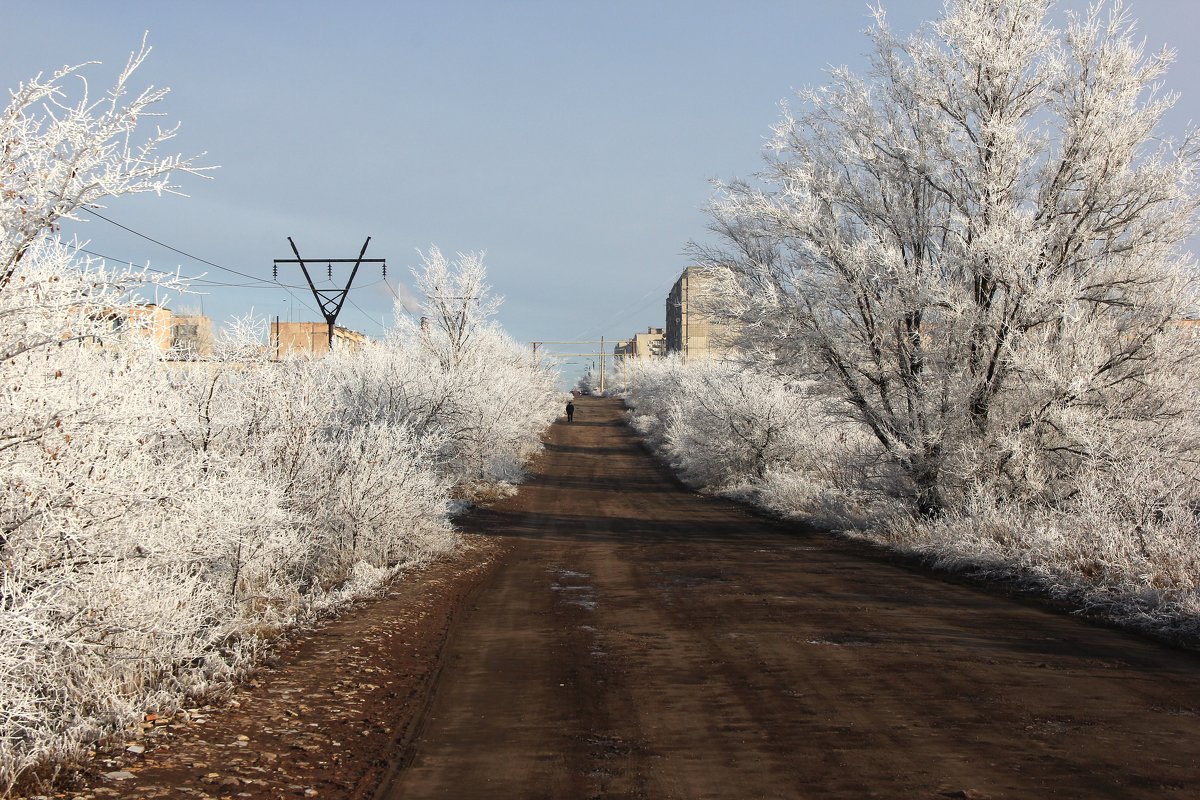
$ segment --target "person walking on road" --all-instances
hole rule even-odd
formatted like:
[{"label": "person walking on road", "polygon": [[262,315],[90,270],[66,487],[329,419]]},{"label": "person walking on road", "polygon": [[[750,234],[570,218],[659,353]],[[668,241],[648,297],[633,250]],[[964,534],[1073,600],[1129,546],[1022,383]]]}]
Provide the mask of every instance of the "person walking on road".
[{"label": "person walking on road", "polygon": [[569,400],[566,406],[566,414],[568,423],[573,422],[574,411],[575,409],[574,405],[573,400]]}]

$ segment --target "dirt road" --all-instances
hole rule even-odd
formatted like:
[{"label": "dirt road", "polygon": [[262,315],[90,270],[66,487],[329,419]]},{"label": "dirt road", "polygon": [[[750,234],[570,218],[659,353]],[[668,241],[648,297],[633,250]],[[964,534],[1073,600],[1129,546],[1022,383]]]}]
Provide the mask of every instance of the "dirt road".
[{"label": "dirt road", "polygon": [[473,518],[478,533],[508,541],[512,550],[469,596],[450,633],[432,690],[377,797],[391,800],[429,798],[1147,798],[1200,797],[1200,659],[1072,618],[906,570],[865,548],[771,523],[679,488],[640,447],[611,401],[583,400],[573,425],[557,424],[537,475],[518,495]]},{"label": "dirt road", "polygon": [[327,800],[698,798],[1200,798],[1200,657],[898,566],[875,550],[756,518],[734,506],[685,492],[641,449],[612,402],[583,400],[574,425],[556,424],[535,475],[519,494],[463,520],[465,547],[451,558],[405,576],[386,593],[294,638],[229,699],[184,718],[156,719],[134,753],[118,740],[100,750],[59,798],[245,800],[315,797]]}]

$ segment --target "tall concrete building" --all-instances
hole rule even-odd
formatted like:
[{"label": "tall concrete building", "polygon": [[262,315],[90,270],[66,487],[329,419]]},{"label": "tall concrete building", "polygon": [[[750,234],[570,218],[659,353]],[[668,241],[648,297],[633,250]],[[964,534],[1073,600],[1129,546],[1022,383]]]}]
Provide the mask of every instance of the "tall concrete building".
[{"label": "tall concrete building", "polygon": [[716,319],[707,311],[713,301],[713,268],[688,267],[674,284],[666,301],[666,315],[665,346],[668,353],[681,355],[685,360],[701,360],[723,356],[731,350],[732,328]]}]

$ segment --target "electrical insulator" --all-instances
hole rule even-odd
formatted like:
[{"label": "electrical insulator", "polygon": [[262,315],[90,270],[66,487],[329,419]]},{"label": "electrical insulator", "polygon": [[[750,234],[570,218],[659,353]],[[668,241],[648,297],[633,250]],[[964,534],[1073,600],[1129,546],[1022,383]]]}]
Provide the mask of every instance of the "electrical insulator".
[{"label": "electrical insulator", "polygon": [[386,278],[387,276],[387,266],[385,262],[382,266],[382,277]]},{"label": "electrical insulator", "polygon": [[272,270],[273,276],[273,280],[277,281],[277,265],[273,264],[273,268]]},{"label": "electrical insulator", "polygon": [[327,264],[327,277],[330,281],[332,278],[332,267],[331,262]]}]

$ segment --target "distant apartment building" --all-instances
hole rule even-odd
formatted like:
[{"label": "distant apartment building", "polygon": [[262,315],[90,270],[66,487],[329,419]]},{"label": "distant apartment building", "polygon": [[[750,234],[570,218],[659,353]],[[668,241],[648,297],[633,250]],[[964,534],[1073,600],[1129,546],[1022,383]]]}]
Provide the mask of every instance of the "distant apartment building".
[{"label": "distant apartment building", "polygon": [[[95,317],[103,322],[104,327],[109,328],[114,337],[128,337],[141,343],[148,343],[156,350],[168,351],[171,346],[171,326],[172,312],[167,308],[153,304],[146,304],[101,311]],[[97,343],[105,347],[108,343],[102,335]]]},{"label": "distant apartment building", "polygon": [[147,344],[167,357],[181,359],[194,359],[211,357],[213,348],[213,332],[211,320],[200,314],[176,314],[168,308],[154,304],[145,304],[95,312],[91,315],[112,333],[111,337],[103,334],[93,337],[93,344],[102,347],[109,347],[115,339]]},{"label": "distant apartment building", "polygon": [[[280,359],[289,356],[301,355],[320,356],[330,352],[329,329],[328,324],[321,322],[283,322],[275,321],[271,323],[270,344],[273,359]],[[340,327],[334,327],[334,337],[335,347],[339,349],[358,349],[367,342],[367,338],[363,333]]]},{"label": "distant apartment building", "polygon": [[196,314],[179,314],[171,316],[171,351],[177,357],[191,360],[212,357],[214,338],[212,321],[205,316]]},{"label": "distant apartment building", "polygon": [[644,332],[637,333],[631,339],[618,342],[613,352],[615,357],[625,357],[639,359],[646,359],[664,356],[666,352],[665,339],[663,329],[650,327]]},{"label": "distant apartment building", "polygon": [[714,301],[713,292],[714,276],[712,268],[688,267],[674,284],[666,300],[666,325],[664,338],[666,353],[679,354],[684,360],[701,360],[723,356],[732,349],[732,329],[715,318],[709,309]]},{"label": "distant apartment building", "polygon": [[633,340],[618,340],[613,349],[613,356],[617,358],[633,358],[635,353],[634,346]]}]

